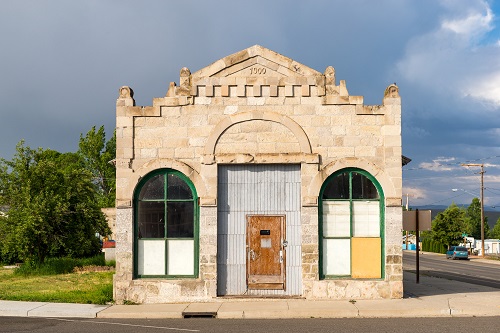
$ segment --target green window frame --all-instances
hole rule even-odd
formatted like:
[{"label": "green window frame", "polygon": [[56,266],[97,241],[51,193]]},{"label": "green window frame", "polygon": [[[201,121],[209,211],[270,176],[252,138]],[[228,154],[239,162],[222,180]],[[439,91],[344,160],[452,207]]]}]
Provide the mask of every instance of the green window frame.
[{"label": "green window frame", "polygon": [[199,203],[196,190],[189,178],[179,171],[171,169],[160,169],[149,173],[140,180],[134,193],[134,278],[148,278],[152,277],[171,278],[197,278],[199,273]]},{"label": "green window frame", "polygon": [[[384,264],[385,260],[384,245],[384,196],[381,186],[371,174],[361,169],[355,168],[345,168],[334,173],[327,178],[321,188],[319,198],[319,224],[318,228],[319,238],[319,279],[380,279],[384,278],[385,272]],[[371,267],[367,268],[362,266],[371,266],[363,258],[363,246],[368,247],[376,245],[375,251],[366,254],[377,262],[380,261],[380,265],[375,264],[375,268]],[[377,273],[371,273],[374,269]]]}]

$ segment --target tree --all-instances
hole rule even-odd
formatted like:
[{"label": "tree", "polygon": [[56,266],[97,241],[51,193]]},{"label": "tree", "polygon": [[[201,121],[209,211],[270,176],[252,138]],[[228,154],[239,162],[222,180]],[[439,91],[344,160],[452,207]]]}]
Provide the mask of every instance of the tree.
[{"label": "tree", "polygon": [[7,205],[9,209],[0,229],[5,233],[1,250],[4,257],[15,257],[21,260],[42,263],[49,256],[89,257],[100,253],[100,244],[96,234],[108,235],[110,231],[104,216],[100,210],[92,181],[92,174],[85,169],[79,155],[71,153],[63,154],[52,150],[30,149],[21,141],[16,148],[16,153],[12,161],[0,160],[0,189],[2,193],[0,204]]},{"label": "tree", "polygon": [[463,241],[462,233],[467,229],[466,220],[466,213],[464,209],[460,208],[453,203],[444,211],[438,214],[432,222],[432,239],[446,246],[456,245]]},{"label": "tree", "polygon": [[[466,215],[469,219],[469,228],[470,230],[469,235],[477,239],[481,239],[481,204],[479,198],[474,198],[471,203],[468,207],[466,211]],[[484,234],[486,238],[489,232],[489,227],[486,216],[484,216]]]},{"label": "tree", "polygon": [[492,230],[490,232],[490,237],[496,239],[500,239],[500,218],[498,218],[496,223]]},{"label": "tree", "polygon": [[80,137],[78,154],[82,157],[85,168],[89,170],[93,176],[93,181],[98,197],[98,201],[101,208],[110,207],[114,207],[116,194],[116,185],[115,168],[112,162],[115,158],[116,154],[116,132],[106,143],[106,137],[103,125],[96,132],[96,127],[94,126],[84,137],[81,133]]}]

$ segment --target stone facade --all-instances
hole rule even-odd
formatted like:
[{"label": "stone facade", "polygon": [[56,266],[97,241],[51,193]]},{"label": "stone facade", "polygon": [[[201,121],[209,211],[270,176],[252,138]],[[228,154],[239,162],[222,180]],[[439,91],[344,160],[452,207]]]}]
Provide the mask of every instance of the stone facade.
[{"label": "stone facade", "polygon": [[102,208],[101,210],[105,216],[108,226],[110,228],[111,234],[107,236],[110,240],[114,240],[114,238],[116,227],[116,211],[115,207],[111,207],[113,208]]},{"label": "stone facade", "polygon": [[[281,164],[292,163],[301,165],[301,196],[302,296],[309,299],[335,298],[346,299],[401,298],[403,293],[402,277],[401,222],[402,175],[401,102],[397,85],[391,84],[382,94],[382,105],[368,106],[363,104],[363,96],[349,96],[344,80],[336,84],[335,69],[330,67],[321,73],[263,47],[257,45],[221,59],[192,74],[188,68],[181,68],[179,84],[171,83],[165,96],[153,99],[153,106],[135,106],[132,89],[125,86],[120,88],[116,106],[116,174],[117,178],[116,209],[116,273],[114,279],[114,295],[116,302],[152,303],[207,300],[217,297],[217,165],[222,164]],[[376,178],[384,193],[384,276],[380,279],[365,280],[343,279],[320,280],[319,276],[318,195],[326,177],[341,169],[354,167],[367,171]],[[134,225],[133,194],[139,180],[150,172],[162,168],[179,170],[193,182],[200,200],[199,235],[199,273],[197,279],[135,279],[133,272]]]}]

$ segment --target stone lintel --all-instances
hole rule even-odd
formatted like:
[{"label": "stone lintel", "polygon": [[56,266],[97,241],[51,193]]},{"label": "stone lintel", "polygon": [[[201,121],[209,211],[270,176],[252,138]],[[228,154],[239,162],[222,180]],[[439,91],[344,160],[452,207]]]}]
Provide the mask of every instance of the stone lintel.
[{"label": "stone lintel", "polygon": [[116,200],[116,209],[128,209],[132,207],[131,200]]},{"label": "stone lintel", "polygon": [[386,207],[402,207],[402,198],[400,197],[387,197],[386,200]]},{"label": "stone lintel", "polygon": [[318,154],[292,153],[259,153],[255,154],[239,153],[232,154],[204,155],[202,162],[204,164],[223,163],[221,164],[238,163],[245,163],[268,164],[289,164],[296,163],[319,164],[320,159]]},{"label": "stone lintel", "polygon": [[200,197],[200,206],[207,207],[213,207],[217,206],[217,199],[213,197]]},{"label": "stone lintel", "polygon": [[302,206],[305,207],[314,207],[318,206],[318,197],[316,196],[304,196],[302,199]]}]

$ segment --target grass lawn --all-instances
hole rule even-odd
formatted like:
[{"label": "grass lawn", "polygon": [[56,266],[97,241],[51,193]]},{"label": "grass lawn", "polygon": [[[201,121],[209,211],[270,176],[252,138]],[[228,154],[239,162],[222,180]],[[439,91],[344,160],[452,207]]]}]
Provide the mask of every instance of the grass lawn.
[{"label": "grass lawn", "polygon": [[113,271],[97,272],[84,270],[80,272],[65,274],[38,276],[22,276],[13,274],[14,270],[0,267],[0,300],[28,301],[51,302],[93,304],[106,304],[113,301],[113,292],[112,283]]}]

